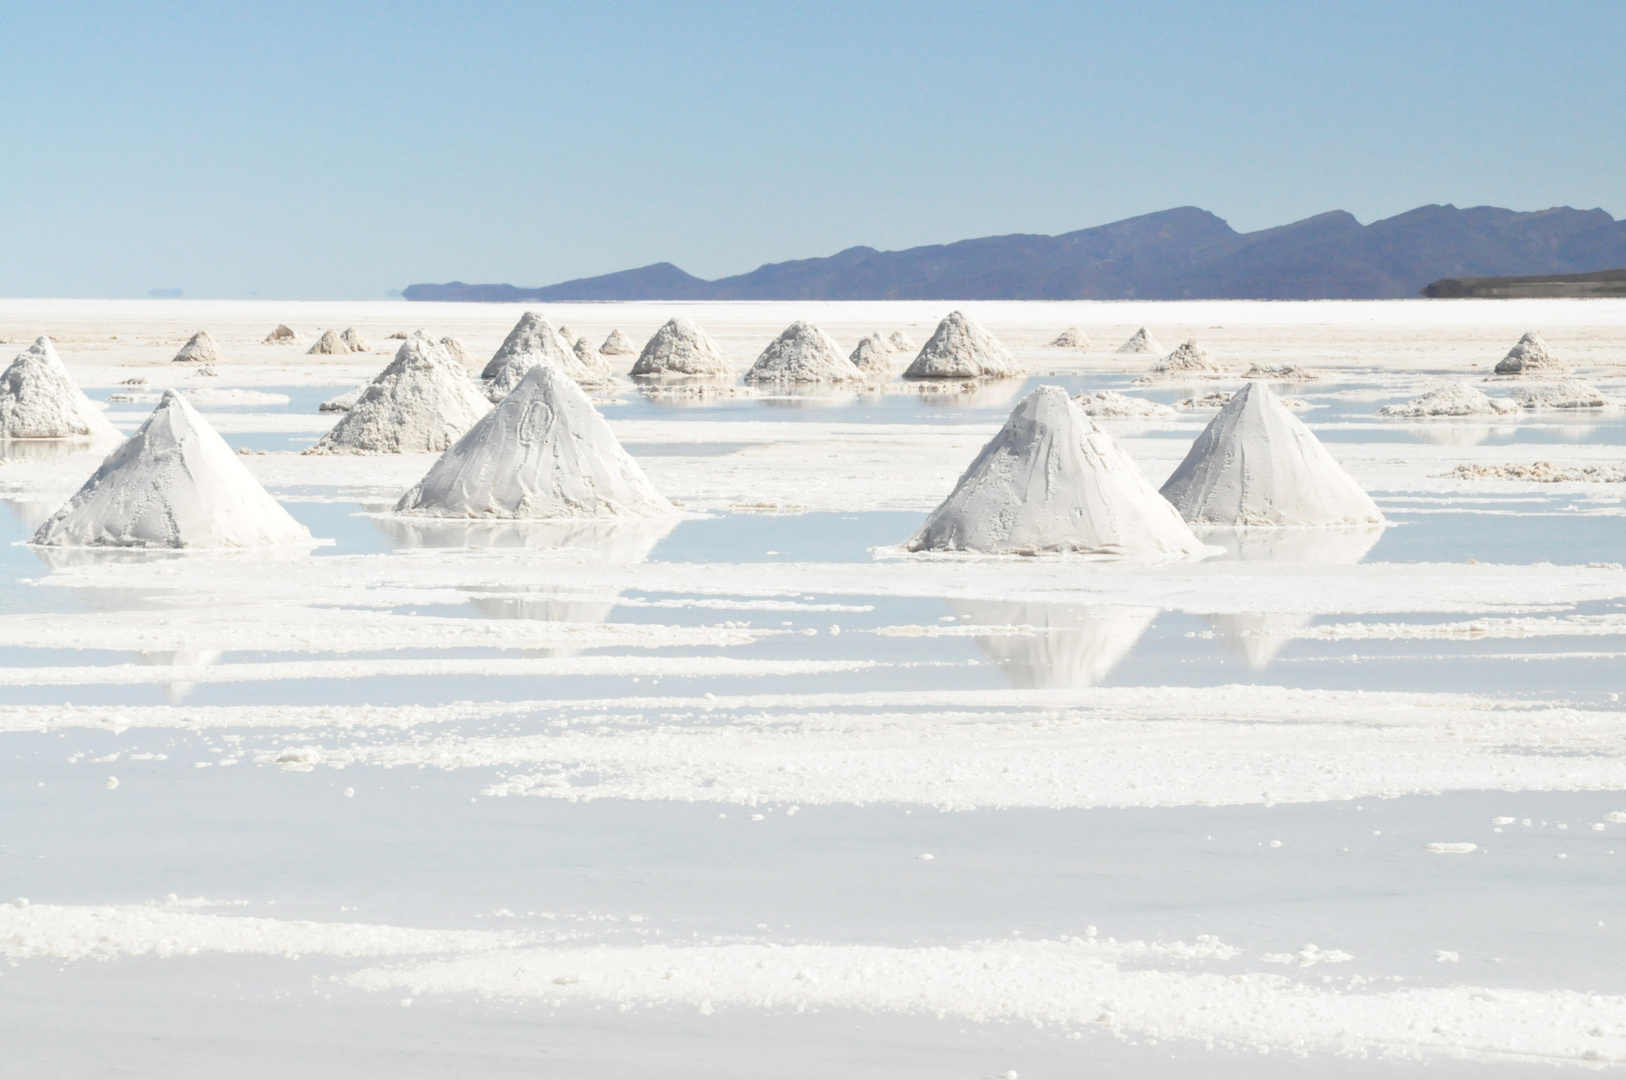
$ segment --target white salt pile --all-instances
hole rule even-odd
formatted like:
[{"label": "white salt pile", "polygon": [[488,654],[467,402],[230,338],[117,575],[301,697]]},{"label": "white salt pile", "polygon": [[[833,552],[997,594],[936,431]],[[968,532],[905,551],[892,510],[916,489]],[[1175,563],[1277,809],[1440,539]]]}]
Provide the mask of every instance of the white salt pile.
[{"label": "white salt pile", "polygon": [[1179,410],[1222,409],[1233,397],[1235,392],[1225,391],[1213,391],[1205,394],[1178,400],[1172,407]]},{"label": "white salt pile", "polygon": [[364,383],[341,394],[322,402],[319,407],[319,412],[347,412],[351,410],[370,384]]},{"label": "white salt pile", "polygon": [[62,362],[49,338],[41,335],[28,350],[20,353],[0,376],[0,439],[34,439],[115,438],[119,433],[96,406],[80,390]]},{"label": "white salt pile", "polygon": [[1498,375],[1560,374],[1569,370],[1551,351],[1538,333],[1532,331],[1524,334],[1503,359],[1496,364],[1494,372]]},{"label": "white salt pile", "polygon": [[173,358],[173,362],[190,362],[210,364],[223,362],[224,358],[217,345],[206,330],[200,330],[181,348]]},{"label": "white salt pile", "polygon": [[835,342],[819,328],[803,321],[796,321],[767,346],[744,376],[746,384],[771,383],[835,383],[860,381],[865,375],[849,359],[841,354]]},{"label": "white salt pile", "polygon": [[1564,380],[1556,383],[1518,389],[1515,393],[1515,399],[1518,405],[1526,409],[1593,409],[1609,407],[1612,403],[1603,397],[1597,389],[1582,380]]},{"label": "white salt pile", "polygon": [[439,343],[459,366],[465,369],[471,369],[476,367],[480,364],[464,345],[458,339],[448,336],[440,338]]},{"label": "white salt pile", "polygon": [[1392,404],[1381,407],[1377,414],[1389,417],[1448,417],[1500,415],[1516,412],[1519,405],[1506,399],[1493,399],[1465,381],[1456,381],[1436,387],[1404,404]]},{"label": "white salt pile", "polygon": [[732,376],[736,369],[719,346],[696,324],[688,318],[679,316],[663,324],[645,345],[630,372],[635,376]]},{"label": "white salt pile", "polygon": [[332,355],[345,354],[350,351],[348,346],[334,330],[328,329],[323,332],[307,351],[307,355]]},{"label": "white salt pile", "polygon": [[1268,365],[1253,363],[1243,376],[1244,379],[1255,379],[1279,382],[1295,382],[1315,380],[1319,377],[1298,364]]},{"label": "white salt pile", "polygon": [[578,337],[572,348],[572,353],[584,368],[599,371],[605,367],[605,361],[599,350],[585,337]]},{"label": "white salt pile", "polygon": [[1050,347],[1084,349],[1089,349],[1091,344],[1088,338],[1079,327],[1069,327],[1049,343]]},{"label": "white salt pile", "polygon": [[1136,331],[1117,351],[1122,354],[1153,354],[1162,352],[1163,348],[1158,340],[1143,326]]},{"label": "white salt pile", "polygon": [[409,338],[410,334],[404,331],[396,331],[387,336],[386,340],[399,340],[403,341]]},{"label": "white salt pile", "polygon": [[1021,374],[1021,367],[996,338],[961,312],[955,310],[944,319],[904,373],[906,379],[1006,377]]},{"label": "white salt pile", "polygon": [[1082,411],[1088,416],[1102,418],[1150,418],[1175,415],[1175,409],[1168,405],[1141,398],[1131,397],[1114,390],[1103,390],[1079,395],[1075,400]]},{"label": "white salt pile", "polygon": [[637,348],[631,340],[617,328],[611,331],[599,348],[599,352],[608,356],[628,355],[638,352]]},{"label": "white salt pile", "polygon": [[364,390],[348,413],[306,453],[405,453],[445,451],[490,409],[486,400],[445,349],[420,331],[403,343],[392,362]]},{"label": "white salt pile", "polygon": [[872,333],[861,340],[847,359],[868,377],[889,376],[896,366],[896,355],[887,339],[879,333]]},{"label": "white salt pile", "polygon": [[285,324],[280,324],[263,339],[262,344],[269,345],[302,345],[304,341],[301,335]]},{"label": "white salt pile", "polygon": [[1564,466],[1546,461],[1538,461],[1528,464],[1493,465],[1467,464],[1457,466],[1448,476],[1459,479],[1494,479],[1517,480],[1546,483],[1583,482],[1626,483],[1626,466],[1595,465],[1577,466]]},{"label": "white salt pile", "polygon": [[557,332],[567,345],[573,344],[578,335],[568,326],[561,325],[557,328]]},{"label": "white salt pile", "polygon": [[1057,386],[1040,386],[1017,406],[1000,432],[984,448],[956,484],[956,488],[906,544],[907,550],[970,551],[993,553],[1029,553],[1051,551],[1171,557],[1201,554],[1205,549],[1171,505],[1156,492],[1133,461]]},{"label": "white salt pile", "polygon": [[476,518],[611,518],[667,515],[677,512],[654,488],[636,462],[627,454],[581,389],[554,365],[534,365],[511,394],[472,427],[397,504],[397,512],[443,517]]},{"label": "white salt pile", "polygon": [[353,328],[347,328],[340,336],[341,341],[347,346],[350,352],[358,353],[374,351],[372,345],[364,339],[360,333]]},{"label": "white salt pile", "polygon": [[537,364],[551,364],[582,385],[597,385],[610,381],[611,375],[603,357],[593,352],[584,357],[538,313],[526,311],[482,372],[481,377],[486,380],[486,396],[493,402],[500,401],[510,393]]},{"label": "white salt pile", "polygon": [[1214,360],[1194,339],[1189,339],[1151,366],[1141,379],[1148,381],[1187,378],[1213,378],[1226,376],[1227,370]]},{"label": "white salt pile", "polygon": [[917,351],[918,347],[915,342],[905,331],[897,330],[888,335],[887,341],[894,352],[903,353],[913,353]]},{"label": "white salt pile", "polygon": [[[539,354],[560,357],[569,350],[569,344],[561,340],[557,332],[540,313],[528,311],[522,315],[491,359],[480,372],[480,378],[487,380],[495,378],[504,368],[509,366],[512,358],[521,354]],[[512,385],[516,386],[526,372],[521,372]]]},{"label": "white salt pile", "polygon": [[178,393],[171,390],[137,432],[114,451],[72,499],[41,526],[31,542],[48,546],[164,548],[239,548],[306,543],[311,539],[309,531],[290,516],[255,480],[225,442]]},{"label": "white salt pile", "polygon": [[1189,523],[1220,526],[1289,526],[1312,527],[1383,524],[1383,516],[1371,498],[1329,454],[1312,432],[1283,406],[1268,384],[1253,381],[1238,392],[1205,429],[1160,491]]}]

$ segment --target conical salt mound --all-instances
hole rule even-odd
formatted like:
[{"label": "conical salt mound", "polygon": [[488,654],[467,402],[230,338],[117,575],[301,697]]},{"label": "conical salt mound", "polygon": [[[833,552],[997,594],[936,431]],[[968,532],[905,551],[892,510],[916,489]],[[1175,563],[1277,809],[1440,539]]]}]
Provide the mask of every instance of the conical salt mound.
[{"label": "conical salt mound", "polygon": [[645,345],[630,372],[635,376],[733,376],[736,368],[720,347],[692,320],[680,315],[663,324]]},{"label": "conical salt mound", "polygon": [[1069,327],[1049,343],[1051,347],[1064,348],[1090,349],[1090,341],[1083,331],[1076,327]]},{"label": "conical salt mound", "polygon": [[373,351],[371,344],[357,331],[353,328],[347,328],[339,337],[350,352],[356,353],[369,352]]},{"label": "conical salt mound", "polygon": [[850,362],[868,377],[890,375],[896,365],[894,352],[886,338],[877,332],[862,339],[849,357]]},{"label": "conical salt mound", "polygon": [[300,345],[304,343],[302,337],[294,330],[285,324],[280,324],[268,334],[261,344],[270,345]]},{"label": "conical salt mound", "polygon": [[348,345],[344,342],[339,334],[332,329],[328,329],[323,332],[307,351],[307,355],[332,355],[345,354],[350,351]]},{"label": "conical salt mound", "polygon": [[1493,399],[1465,381],[1459,380],[1438,386],[1407,402],[1382,406],[1378,411],[1379,415],[1389,417],[1443,417],[1504,414],[1518,411],[1517,403],[1501,398]]},{"label": "conical salt mound", "polygon": [[594,385],[610,381],[610,372],[602,357],[594,354],[584,359],[576,353],[572,345],[539,314],[527,311],[482,372],[482,378],[487,380],[486,394],[491,401],[499,401],[515,388],[533,366],[539,363],[551,363],[580,384]]},{"label": "conical salt mound", "polygon": [[1003,377],[1021,374],[1021,367],[997,339],[961,312],[955,310],[944,319],[904,373],[906,379]]},{"label": "conical salt mound", "polygon": [[624,450],[582,390],[552,364],[534,365],[513,392],[463,436],[397,504],[398,512],[457,518],[605,518],[657,516],[676,513],[673,505],[656,491],[639,466]]},{"label": "conical salt mound", "polygon": [[527,311],[521,317],[481,373],[481,379],[493,379],[515,354],[544,351],[556,348],[561,352],[568,350],[569,344],[559,340],[557,332],[543,317],[540,313]]},{"label": "conical salt mound", "polygon": [[1312,432],[1288,410],[1266,383],[1250,381],[1234,395],[1205,429],[1160,491],[1189,523],[1220,526],[1288,526],[1311,527],[1383,524],[1383,516],[1371,498],[1327,451]]},{"label": "conical salt mound", "polygon": [[443,347],[419,331],[402,344],[393,361],[373,380],[344,417],[306,453],[412,453],[445,451],[490,409],[488,402]]},{"label": "conical salt mound", "polygon": [[1222,376],[1227,373],[1225,368],[1213,360],[1206,351],[1193,339],[1189,339],[1149,368],[1147,374],[1156,377],[1171,377],[1188,376],[1209,377]]},{"label": "conical salt mound", "polygon": [[304,543],[311,539],[309,531],[290,516],[250,474],[227,444],[180,395],[171,389],[136,433],[117,448],[71,500],[42,525],[31,542],[48,546],[166,548],[240,548]]},{"label": "conical salt mound", "polygon": [[905,353],[913,353],[917,351],[918,347],[913,339],[905,331],[894,331],[887,336],[887,341],[894,352]]},{"label": "conical salt mound", "polygon": [[223,355],[212,338],[206,330],[200,330],[181,348],[173,358],[173,362],[188,362],[210,364],[223,362]]},{"label": "conical salt mound", "polygon": [[1562,374],[1569,369],[1553,354],[1539,334],[1532,331],[1524,334],[1506,356],[1494,367],[1495,375]]},{"label": "conical salt mound", "polygon": [[463,344],[456,338],[448,336],[440,338],[439,344],[446,350],[448,354],[461,368],[468,369],[478,366],[478,362]]},{"label": "conical salt mound", "polygon": [[580,364],[586,369],[597,372],[605,368],[604,358],[596,347],[584,337],[578,337],[572,348],[572,353]]},{"label": "conical salt mound", "polygon": [[1159,341],[1143,326],[1136,331],[1117,351],[1122,354],[1153,354],[1162,352],[1163,348]]},{"label": "conical salt mound", "polygon": [[1119,555],[1176,557],[1199,554],[1205,549],[1171,505],[1156,492],[1135,463],[1057,386],[1040,386],[1017,406],[1000,432],[981,451],[950,494],[905,546],[910,550],[958,550],[997,553],[1065,551]]},{"label": "conical salt mound", "polygon": [[116,438],[119,433],[96,406],[79,389],[60,359],[50,339],[42,336],[28,349],[19,354],[0,376],[0,439],[41,439]]},{"label": "conical salt mound", "polygon": [[637,346],[618,328],[612,330],[599,348],[600,353],[608,356],[629,355],[638,352]]},{"label": "conical salt mound", "polygon": [[840,352],[834,341],[819,328],[803,321],[797,321],[791,325],[763,351],[744,377],[746,383],[833,383],[859,381],[864,377],[862,372]]}]

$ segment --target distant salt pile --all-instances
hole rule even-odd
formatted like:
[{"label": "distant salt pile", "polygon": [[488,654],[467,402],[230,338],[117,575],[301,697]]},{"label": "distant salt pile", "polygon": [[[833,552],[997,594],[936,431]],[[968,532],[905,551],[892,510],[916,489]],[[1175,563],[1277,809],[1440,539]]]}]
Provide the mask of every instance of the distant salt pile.
[{"label": "distant salt pile", "polygon": [[1219,378],[1228,374],[1225,368],[1214,360],[1194,339],[1189,339],[1151,366],[1138,382],[1165,381],[1186,378]]},{"label": "distant salt pile", "polygon": [[572,353],[585,368],[597,371],[605,367],[604,359],[599,350],[585,337],[578,337],[572,348]]},{"label": "distant salt pile", "polygon": [[374,351],[372,345],[357,331],[353,328],[347,328],[340,336],[341,341],[347,346],[350,352],[357,353]]},{"label": "distant salt pile", "polygon": [[443,347],[418,331],[401,346],[392,362],[369,384],[346,415],[306,453],[351,453],[356,454],[438,452],[446,450],[489,410],[488,403]]},{"label": "distant salt pile", "polygon": [[1494,371],[1496,375],[1513,375],[1562,374],[1568,370],[1551,351],[1539,334],[1533,331],[1524,334],[1503,359],[1496,364]]},{"label": "distant salt pile", "polygon": [[291,517],[255,480],[225,442],[177,392],[171,390],[135,434],[114,451],[82,488],[35,533],[32,543],[49,546],[161,548],[239,548],[308,543],[311,533]]},{"label": "distant salt pile", "polygon": [[1243,375],[1243,379],[1282,382],[1290,382],[1313,381],[1319,377],[1298,364],[1266,365],[1255,363]]},{"label": "distant salt pile", "polygon": [[119,433],[96,406],[86,397],[73,380],[48,337],[41,336],[0,374],[0,439],[38,439],[115,438]]},{"label": "distant salt pile", "polygon": [[[1209,409],[1223,409],[1234,397],[1236,392],[1226,391],[1214,391],[1205,394],[1177,400],[1172,407],[1176,410],[1195,411]],[[1284,407],[1294,411],[1306,411],[1316,407],[1313,403],[1305,399],[1296,397],[1283,397],[1278,399]]]},{"label": "distant salt pile", "polygon": [[865,376],[848,358],[842,355],[834,341],[819,328],[803,321],[797,321],[789,326],[763,351],[744,377],[746,384],[775,383],[835,383],[859,381]]},{"label": "distant salt pile", "polygon": [[1154,354],[1163,352],[1163,348],[1159,341],[1143,326],[1136,331],[1117,351],[1121,354]]},{"label": "distant salt pile", "polygon": [[347,345],[336,331],[329,329],[323,332],[307,351],[307,355],[334,355],[345,354],[350,351]]},{"label": "distant salt pile", "polygon": [[1239,391],[1205,429],[1160,491],[1188,523],[1232,527],[1283,526],[1314,527],[1382,524],[1384,518],[1374,502],[1301,421],[1292,415],[1265,382],[1252,382]]},{"label": "distant salt pile", "polygon": [[611,379],[607,364],[595,352],[584,359],[539,313],[527,312],[521,318],[480,375],[486,381],[486,395],[493,402],[500,401],[520,383],[532,367],[542,363],[551,364],[579,383],[596,386]]},{"label": "distant salt pile", "polygon": [[1029,553],[1051,551],[1171,557],[1201,554],[1204,548],[1171,505],[1155,491],[1135,463],[1057,386],[1041,386],[1019,403],[998,435],[982,450],[957,483],[956,488],[906,544],[907,550],[966,551],[993,553]]},{"label": "distant salt pile", "polygon": [[1089,339],[1079,327],[1069,327],[1049,343],[1050,347],[1080,349],[1089,349],[1091,344]]},{"label": "distant salt pile", "polygon": [[[491,359],[481,371],[480,378],[487,380],[495,378],[516,355],[532,353],[560,357],[569,350],[569,344],[561,340],[557,332],[540,313],[528,311],[522,315]],[[508,389],[513,389],[526,372],[521,372]]]},{"label": "distant salt pile", "polygon": [[1596,409],[1609,407],[1613,404],[1594,387],[1582,380],[1564,380],[1560,382],[1518,389],[1515,393],[1515,402],[1524,409]]},{"label": "distant salt pile", "polygon": [[181,348],[173,358],[173,362],[186,362],[208,364],[220,363],[224,361],[223,355],[212,338],[206,330],[200,330]]},{"label": "distant salt pile", "polygon": [[396,505],[397,512],[443,517],[539,519],[649,517],[676,513],[672,504],[657,492],[636,462],[627,454],[581,389],[557,367],[545,364],[532,367],[513,392],[469,430]]},{"label": "distant salt pile", "polygon": [[1085,415],[1097,418],[1128,418],[1143,419],[1175,415],[1175,409],[1168,405],[1141,398],[1131,397],[1114,390],[1103,390],[1080,395],[1074,399]]},{"label": "distant salt pile", "polygon": [[459,366],[466,369],[470,369],[479,366],[479,362],[459,340],[448,335],[440,339],[439,343]]},{"label": "distant salt pile", "polygon": [[386,340],[398,340],[405,341],[410,335],[404,331],[396,331],[387,336]]},{"label": "distant salt pile", "polygon": [[319,406],[319,412],[347,412],[351,410],[370,384],[364,383],[341,394],[322,402]]},{"label": "distant salt pile", "polygon": [[645,345],[630,372],[635,376],[732,376],[735,371],[734,365],[718,345],[696,324],[688,318],[679,316],[662,325]]},{"label": "distant salt pile", "polygon": [[572,329],[567,326],[562,325],[557,328],[558,335],[569,345],[573,345],[578,336]]},{"label": "distant salt pile", "polygon": [[617,327],[611,331],[599,348],[600,353],[607,356],[630,355],[638,352],[637,346]]},{"label": "distant salt pile", "polygon": [[968,378],[1005,377],[1021,374],[1021,368],[1012,356],[994,336],[961,312],[955,311],[945,317],[904,373],[906,379]]},{"label": "distant salt pile", "polygon": [[1501,415],[1516,412],[1519,405],[1506,399],[1493,399],[1465,381],[1455,381],[1435,388],[1403,404],[1392,404],[1381,407],[1377,414],[1388,417],[1449,417]]},{"label": "distant salt pile", "polygon": [[1467,464],[1457,466],[1448,476],[1458,479],[1493,479],[1516,480],[1542,483],[1581,482],[1626,483],[1626,466],[1595,465],[1577,466],[1564,466],[1545,461],[1538,461],[1528,464],[1493,465]]},{"label": "distant salt pile", "polygon": [[897,365],[897,357],[888,340],[878,332],[864,337],[849,356],[849,361],[868,377],[889,376]]},{"label": "distant salt pile", "polygon": [[262,344],[269,345],[304,345],[304,339],[294,330],[285,324],[280,324],[263,339]]},{"label": "distant salt pile", "polygon": [[895,353],[915,353],[918,349],[917,344],[905,331],[897,330],[888,335],[887,342]]}]

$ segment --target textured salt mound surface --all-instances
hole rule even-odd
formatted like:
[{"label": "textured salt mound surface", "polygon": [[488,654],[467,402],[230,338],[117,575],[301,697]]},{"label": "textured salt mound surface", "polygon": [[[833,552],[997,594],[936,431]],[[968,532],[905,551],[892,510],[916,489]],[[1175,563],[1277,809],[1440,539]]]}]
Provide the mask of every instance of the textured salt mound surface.
[{"label": "textured salt mound surface", "polygon": [[364,383],[352,389],[322,402],[319,407],[319,412],[347,412],[351,410],[370,384]]},{"label": "textured salt mound surface", "polygon": [[1085,349],[1089,349],[1091,343],[1082,330],[1077,327],[1069,327],[1049,343],[1051,347]]},{"label": "textured salt mound surface", "polygon": [[1457,381],[1436,387],[1406,403],[1386,405],[1377,410],[1379,415],[1390,417],[1441,417],[1501,415],[1517,411],[1518,405],[1506,399],[1493,399],[1465,381]]},{"label": "textured salt mound surface", "polygon": [[1204,548],[1170,504],[1158,494],[1135,464],[1058,386],[1040,386],[1017,406],[1000,432],[985,446],[946,499],[907,543],[907,550],[959,550],[996,553],[1055,551],[1172,557],[1202,554]]},{"label": "textured salt mound surface", "polygon": [[334,330],[328,329],[323,332],[307,351],[307,355],[333,355],[344,354],[350,351],[347,345]]},{"label": "textured salt mound surface", "polygon": [[572,353],[584,369],[600,372],[605,370],[604,358],[596,347],[584,337],[578,337],[572,348]]},{"label": "textured salt mound surface", "polygon": [[173,358],[173,362],[191,362],[209,364],[223,362],[223,355],[212,338],[206,330],[200,330],[181,348]]},{"label": "textured salt mound surface", "polygon": [[1496,375],[1526,375],[1534,373],[1556,374],[1566,372],[1567,368],[1553,354],[1539,334],[1533,331],[1525,333],[1503,359],[1497,363],[1494,370]]},{"label": "textured salt mound surface", "polygon": [[394,360],[368,385],[349,412],[306,453],[408,453],[446,450],[489,410],[488,403],[443,347],[418,331],[399,348]]},{"label": "textured salt mound surface", "polygon": [[944,319],[904,373],[906,379],[1005,377],[1021,374],[1021,368],[1001,343],[983,328],[961,312],[955,310]]},{"label": "textured salt mound surface", "polygon": [[1217,378],[1227,374],[1226,369],[1211,358],[1195,339],[1189,339],[1150,367],[1141,380],[1146,381],[1194,377],[1203,378]]},{"label": "textured salt mound surface", "polygon": [[888,343],[894,352],[909,353],[917,351],[918,347],[913,339],[906,333],[902,331],[894,331],[886,337]]},{"label": "textured salt mound surface", "polygon": [[1082,411],[1088,416],[1108,418],[1148,418],[1175,415],[1175,410],[1171,406],[1141,398],[1130,397],[1114,390],[1103,390],[1077,396],[1075,400]]},{"label": "textured salt mound surface", "polygon": [[347,328],[340,336],[340,340],[347,346],[350,352],[373,352],[373,346],[357,331],[353,328]]},{"label": "textured salt mound surface", "polygon": [[459,340],[449,336],[441,338],[439,343],[459,366],[465,369],[472,369],[479,366],[479,362]]},{"label": "textured salt mound surface", "polygon": [[113,452],[73,498],[40,527],[31,542],[41,545],[87,547],[187,548],[237,548],[305,543],[311,534],[266,493],[225,442],[179,394],[171,390],[138,431]]},{"label": "textured salt mound surface", "polygon": [[302,345],[304,341],[301,335],[285,324],[280,324],[263,339],[262,344],[271,345]]},{"label": "textured salt mound surface", "polygon": [[1565,380],[1557,383],[1517,389],[1514,398],[1523,409],[1592,409],[1609,407],[1612,403],[1603,397],[1598,390],[1586,382],[1578,380]]},{"label": "textured salt mound surface", "polygon": [[557,332],[562,340],[569,346],[573,344],[578,335],[568,326],[562,325],[557,328]]},{"label": "textured salt mound surface", "polygon": [[481,378],[488,380],[486,394],[493,401],[499,401],[515,388],[533,366],[539,363],[550,363],[579,383],[592,385],[610,381],[610,372],[603,358],[594,351],[584,356],[576,351],[570,341],[536,312],[526,312],[482,371]]},{"label": "textured salt mound surface", "polygon": [[867,376],[886,375],[891,373],[895,366],[895,354],[886,338],[877,332],[862,339],[849,356],[849,361]]},{"label": "textured salt mound surface", "polygon": [[682,316],[671,319],[659,328],[642,350],[630,373],[635,376],[679,375],[684,376],[732,376],[736,369],[721,349],[696,323]]},{"label": "textured salt mound surface", "polygon": [[1332,526],[1381,524],[1384,518],[1372,499],[1329,454],[1312,432],[1286,409],[1266,383],[1254,382],[1239,390],[1205,429],[1160,491],[1189,523],[1224,526]]},{"label": "textured salt mound surface", "polygon": [[834,341],[820,329],[802,320],[792,324],[763,351],[744,377],[745,383],[822,383],[859,381],[865,376],[847,357],[842,355]]},{"label": "textured salt mound surface", "polygon": [[514,354],[542,352],[546,346],[555,346],[562,350],[568,347],[565,343],[558,341],[556,331],[538,312],[526,311],[509,333],[502,344],[480,373],[481,379],[493,379]]},{"label": "textured salt mound surface", "polygon": [[1149,354],[1162,352],[1163,348],[1158,340],[1144,327],[1140,327],[1117,351],[1122,354]]},{"label": "textured salt mound surface", "polygon": [[1589,482],[1626,483],[1626,465],[1620,466],[1561,466],[1544,460],[1528,464],[1492,465],[1470,464],[1458,465],[1448,476],[1459,479],[1497,479],[1552,483],[1565,482]]},{"label": "textured salt mound surface", "polygon": [[1298,364],[1272,365],[1262,365],[1255,362],[1243,375],[1243,379],[1256,379],[1281,382],[1292,381],[1312,381],[1319,377]]},{"label": "textured salt mound surface", "polygon": [[79,389],[61,361],[50,338],[42,336],[28,349],[19,354],[0,376],[0,439],[116,438],[119,433],[96,406]]},{"label": "textured salt mound surface", "polygon": [[534,365],[515,390],[462,437],[397,504],[398,512],[447,517],[482,518],[610,518],[674,514],[674,507],[658,493],[575,382],[552,365]]},{"label": "textured salt mound surface", "polygon": [[635,345],[620,329],[616,328],[612,330],[600,347],[599,352],[607,356],[630,355],[638,351]]}]

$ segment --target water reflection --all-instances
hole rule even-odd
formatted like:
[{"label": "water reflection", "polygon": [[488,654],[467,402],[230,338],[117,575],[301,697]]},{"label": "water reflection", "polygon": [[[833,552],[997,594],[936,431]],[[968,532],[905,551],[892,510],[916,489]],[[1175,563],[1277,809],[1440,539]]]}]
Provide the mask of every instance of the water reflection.
[{"label": "water reflection", "polygon": [[[63,439],[0,439],[0,462],[42,461],[81,455],[99,464],[116,440]],[[95,470],[93,464],[88,467],[87,472]]]},{"label": "water reflection", "polygon": [[1110,608],[1028,602],[952,600],[949,608],[965,622],[978,626],[1021,628],[1021,633],[978,635],[975,639],[980,649],[1000,668],[1013,687],[1027,689],[1087,688],[1101,683],[1136,644],[1159,613],[1154,608]]},{"label": "water reflection", "polygon": [[884,389],[890,393],[912,393],[925,405],[967,408],[994,408],[1010,405],[1030,382],[1059,381],[1055,380],[1031,380],[1023,378],[960,380],[914,380],[896,384],[888,384]]},{"label": "water reflection", "polygon": [[520,548],[536,550],[572,549],[590,552],[612,562],[633,563],[645,561],[653,548],[675,529],[681,518],[674,516],[618,520],[546,520],[536,521],[447,519],[379,513],[371,520],[401,548]]},{"label": "water reflection", "polygon": [[1457,446],[1470,446],[1482,444],[1493,436],[1504,439],[1511,439],[1518,430],[1515,425],[1483,422],[1436,422],[1427,424],[1414,425],[1408,429],[1414,433],[1420,441],[1438,445]]},{"label": "water reflection", "polygon": [[1209,615],[1208,620],[1214,631],[1252,671],[1262,671],[1272,663],[1290,640],[1292,634],[1310,623],[1315,615],[1306,613],[1234,613]]},{"label": "water reflection", "polygon": [[[143,652],[138,654],[141,662],[153,666],[171,666],[187,668],[203,668],[217,663],[224,654],[217,650],[181,650],[177,651]],[[165,684],[168,703],[173,705],[182,703],[196,687],[196,682],[173,682]]]}]

